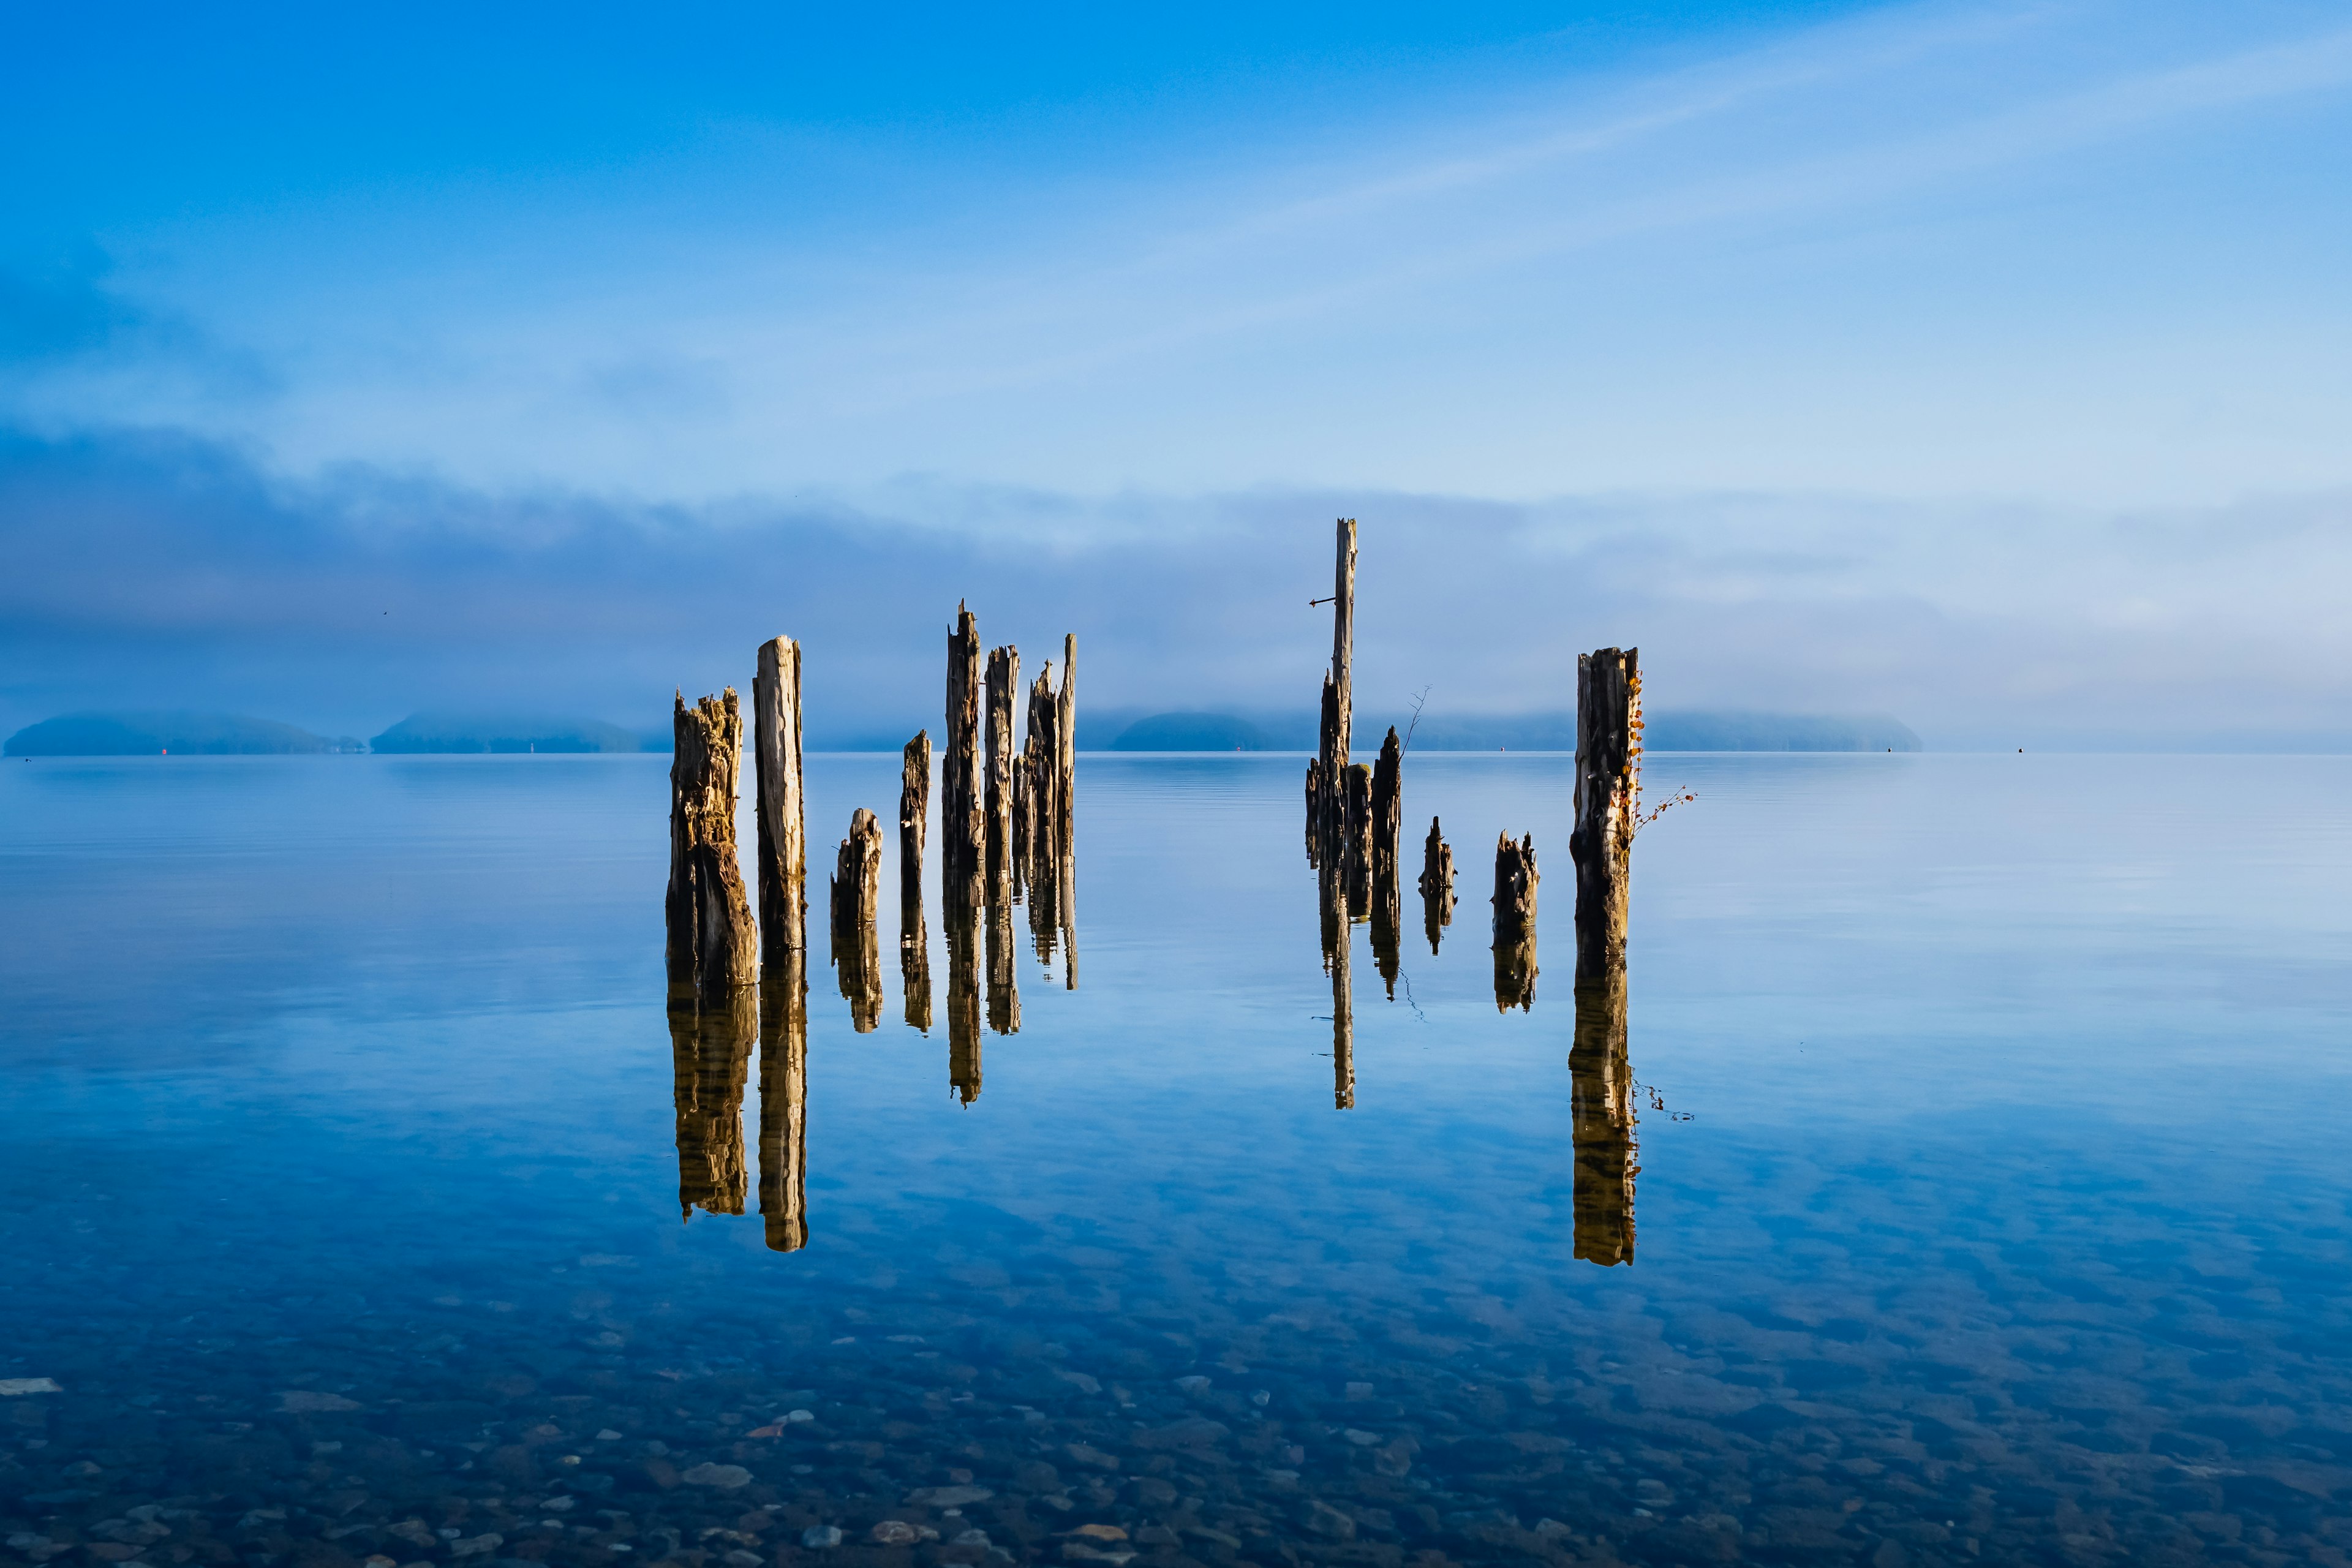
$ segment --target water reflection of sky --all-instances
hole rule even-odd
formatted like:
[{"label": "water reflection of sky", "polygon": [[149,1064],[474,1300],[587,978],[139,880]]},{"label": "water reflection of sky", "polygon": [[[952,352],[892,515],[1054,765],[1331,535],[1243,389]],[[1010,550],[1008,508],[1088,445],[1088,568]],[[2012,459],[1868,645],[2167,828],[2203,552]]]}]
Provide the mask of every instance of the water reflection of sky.
[{"label": "water reflection of sky", "polygon": [[[392,1530],[460,1493],[475,1552],[588,1563],[689,1553],[721,1523],[763,1561],[834,1525],[877,1551],[1067,1559],[1079,1551],[1219,1559],[1324,1547],[1500,1558],[1611,1549],[1638,1560],[1847,1553],[1876,1562],[2189,1542],[2312,1552],[2352,1500],[2352,1397],[2345,1339],[2348,765],[2334,758],[1653,757],[1651,783],[1696,790],[1638,845],[1628,1034],[1639,1142],[1633,1267],[1577,1262],[1565,758],[1433,756],[1406,765],[1406,859],[1437,812],[1462,867],[1456,921],[1432,957],[1409,889],[1396,1002],[1354,933],[1354,1110],[1333,1110],[1329,986],[1300,835],[1299,758],[1087,759],[1081,773],[1076,992],[1023,951],[1021,1032],[983,1037],[984,1090],[967,1107],[950,1089],[948,1027],[907,1028],[888,954],[881,1028],[858,1035],[821,958],[808,997],[805,1250],[770,1253],[757,1212],[761,1064],[744,1090],[752,1213],[679,1221],[677,1121],[659,952],[666,777],[658,758],[189,760],[22,763],[0,775],[7,1154],[0,1165],[0,1374],[62,1384],[0,1405],[0,1513],[13,1534],[87,1553],[140,1504],[220,1494],[131,1556],[448,1557]],[[1498,1016],[1485,925],[1495,835],[1533,833],[1546,877],[1537,1004]],[[889,806],[895,757],[811,759],[811,863],[822,866],[856,805]],[[519,1507],[559,1490],[628,1520],[548,1531]],[[952,1520],[914,1490],[970,1483],[996,1494]],[[741,1466],[740,1486],[678,1481],[692,1462]],[[940,1539],[871,1545],[891,1511]],[[357,1410],[287,1410],[287,1391],[327,1390]],[[342,1538],[302,1522],[355,1489]],[[754,1439],[790,1397],[814,1417]],[[932,975],[944,1002],[949,965],[935,910]],[[289,1521],[238,1521],[291,1496]]]}]

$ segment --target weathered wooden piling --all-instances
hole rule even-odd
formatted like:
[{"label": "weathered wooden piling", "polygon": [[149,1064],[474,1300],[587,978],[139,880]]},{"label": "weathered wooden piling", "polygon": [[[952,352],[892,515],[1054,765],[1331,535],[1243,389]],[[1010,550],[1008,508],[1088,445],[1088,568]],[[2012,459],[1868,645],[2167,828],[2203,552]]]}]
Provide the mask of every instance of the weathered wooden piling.
[{"label": "weathered wooden piling", "polygon": [[1399,875],[1402,817],[1401,796],[1402,744],[1393,725],[1388,731],[1371,773],[1370,794],[1370,830],[1373,876],[1394,883]]},{"label": "weathered wooden piling", "polygon": [[1576,879],[1577,972],[1581,976],[1623,966],[1630,905],[1630,853],[1638,821],[1641,713],[1638,650],[1610,647],[1579,657],[1576,784],[1570,847]]},{"label": "weathered wooden piling", "polygon": [[1067,856],[1074,847],[1076,700],[1075,689],[1076,635],[1066,634],[1063,669],[1055,701],[1055,774],[1054,809],[1056,855]]},{"label": "weathered wooden piling", "polygon": [[[1352,721],[1352,642],[1357,541],[1355,519],[1341,519],[1337,521],[1333,613],[1333,657],[1327,682],[1318,755],[1327,788],[1341,779],[1348,770]],[[1327,792],[1326,816],[1336,826],[1336,812],[1344,803],[1331,799]]]},{"label": "weathered wooden piling", "polygon": [[1360,921],[1370,918],[1374,847],[1371,802],[1372,771],[1366,764],[1355,763],[1344,769],[1339,861],[1352,918]]},{"label": "weathered wooden piling", "polygon": [[1019,689],[1019,657],[1016,647],[1007,645],[992,650],[987,660],[985,681],[985,732],[984,805],[987,819],[987,875],[992,899],[1008,896],[1013,870],[1013,815],[1014,803],[1015,702]]},{"label": "weathered wooden piling", "polygon": [[670,874],[666,900],[667,966],[671,984],[709,991],[749,985],[756,980],[759,962],[757,930],[739,866],[735,817],[742,727],[737,694],[730,687],[719,697],[705,697],[689,708],[678,694],[674,712]]},{"label": "weathered wooden piling", "polygon": [[982,657],[975,616],[960,604],[957,628],[949,637],[943,759],[940,783],[943,902],[976,909],[980,906],[986,837],[985,762],[982,742]]},{"label": "weathered wooden piling", "polygon": [[1635,1179],[1639,1173],[1637,1132],[1627,1042],[1627,993],[1625,969],[1620,965],[1579,977],[1575,984],[1575,1016],[1570,1057],[1573,1154],[1574,1257],[1606,1267],[1633,1261]]},{"label": "weathered wooden piling", "polygon": [[696,1207],[713,1214],[738,1215],[743,1213],[747,1180],[740,1107],[758,1026],[758,993],[751,985],[719,989],[672,990],[668,1012],[674,1059],[674,1100],[681,1218],[688,1218]]},{"label": "weathered wooden piling", "polygon": [[1450,925],[1454,904],[1454,869],[1451,850],[1443,837],[1438,816],[1433,816],[1424,845],[1424,861],[1418,885],[1423,902],[1425,932],[1433,955],[1439,952],[1442,930]]},{"label": "weathered wooden piling", "polygon": [[780,962],[782,952],[805,949],[805,855],[803,771],[802,658],[800,647],[793,638],[777,637],[759,647],[753,693],[753,714],[760,929],[764,942],[763,962],[771,966]]},{"label": "weathered wooden piling", "polygon": [[1029,691],[1024,749],[1016,772],[1020,794],[1015,823],[1016,858],[1022,876],[1033,883],[1039,879],[1038,862],[1052,858],[1058,836],[1060,759],[1058,741],[1058,702],[1051,682],[1055,666],[1047,660]]},{"label": "weathered wooden piling", "polygon": [[759,1211],[762,1218],[765,1246],[781,1253],[802,1248],[807,1242],[805,1195],[806,996],[806,955],[803,950],[786,949],[781,962],[766,965],[760,987]]},{"label": "weathered wooden piling", "polygon": [[[1310,867],[1319,868],[1321,864],[1321,847],[1327,831],[1325,794],[1320,755],[1310,759],[1307,764],[1305,785],[1306,813],[1305,842],[1307,860]],[[1325,690],[1328,694],[1328,679],[1327,675]]]},{"label": "weathered wooden piling", "polygon": [[1515,1005],[1530,1010],[1535,997],[1537,973],[1537,891],[1539,879],[1531,834],[1517,845],[1507,835],[1499,836],[1496,855],[1493,934],[1496,1001],[1500,1012]]},{"label": "weathered wooden piling", "polygon": [[849,835],[840,843],[831,892],[833,951],[843,996],[851,1003],[854,1028],[861,1034],[877,1027],[883,1003],[877,926],[882,840],[878,821],[871,811],[860,806],[854,814]]}]

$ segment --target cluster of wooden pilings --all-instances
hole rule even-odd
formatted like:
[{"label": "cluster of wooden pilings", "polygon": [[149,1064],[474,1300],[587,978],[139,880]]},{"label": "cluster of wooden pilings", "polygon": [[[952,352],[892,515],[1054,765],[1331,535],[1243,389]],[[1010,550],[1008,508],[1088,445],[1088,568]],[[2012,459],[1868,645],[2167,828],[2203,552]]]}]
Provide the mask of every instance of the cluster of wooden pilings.
[{"label": "cluster of wooden pilings", "polygon": [[[1576,881],[1575,1024],[1570,1060],[1575,1150],[1576,1256],[1606,1265],[1633,1260],[1635,1119],[1626,1047],[1626,932],[1630,906],[1630,852],[1640,819],[1641,691],[1637,649],[1608,647],[1578,657],[1575,813],[1569,844]],[[1306,771],[1306,853],[1318,876],[1324,961],[1333,986],[1334,1099],[1341,1110],[1354,1102],[1350,927],[1368,920],[1374,958],[1392,1000],[1400,966],[1398,843],[1401,829],[1403,746],[1392,726],[1372,767],[1349,762],[1358,525],[1346,518],[1337,524],[1332,660],[1323,680],[1318,750]],[[1496,844],[1491,928],[1495,996],[1498,1010],[1532,1010],[1536,995],[1538,868],[1533,837],[1502,834]],[[1431,817],[1417,888],[1423,898],[1423,931],[1434,955],[1454,916],[1455,868],[1440,820]]]},{"label": "cluster of wooden pilings", "polygon": [[[770,1246],[790,1251],[806,1241],[803,1180],[808,958],[801,647],[780,637],[758,648],[752,695],[757,913],[740,871],[734,822],[745,729],[736,689],[674,705],[670,875],[665,910],[682,1208],[741,1214],[748,1186],[740,1115],[753,1037],[761,1041],[761,1205]],[[1006,645],[982,658],[975,617],[961,605],[950,641],[939,832],[949,977],[950,1086],[968,1104],[980,1093],[982,1019],[1000,1034],[1018,1031],[1020,952],[1013,909],[1026,900],[1032,948],[1042,964],[1060,959],[1066,987],[1076,988],[1075,886],[1075,637],[1066,637],[1059,683],[1049,661],[1024,691],[1017,649]],[[831,957],[856,1032],[877,1028],[885,1004],[877,923],[885,831],[873,810],[858,807],[836,852],[827,910]],[[900,978],[906,1022],[928,1035],[934,1018],[924,887],[933,755],[927,730],[904,749],[898,816]],[[1015,726],[1015,700],[1025,696],[1025,726]]]}]

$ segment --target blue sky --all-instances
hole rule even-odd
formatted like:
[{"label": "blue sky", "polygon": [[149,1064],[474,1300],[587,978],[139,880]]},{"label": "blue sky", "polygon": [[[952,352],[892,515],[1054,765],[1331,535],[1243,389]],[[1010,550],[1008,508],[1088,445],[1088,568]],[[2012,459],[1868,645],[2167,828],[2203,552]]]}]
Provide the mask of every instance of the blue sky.
[{"label": "blue sky", "polygon": [[[373,529],[435,531],[402,569],[465,599],[470,559],[559,613],[604,518],[772,551],[813,517],[860,538],[940,541],[940,561],[1050,549],[1106,594],[1140,541],[1233,565],[1293,561],[1342,503],[1365,515],[1368,547],[1445,552],[1444,517],[1514,520],[1475,538],[1492,574],[1541,579],[1559,528],[1662,574],[1613,601],[1563,591],[1557,618],[1518,645],[1440,646],[1391,621],[1399,679],[1443,658],[1483,700],[1549,707],[1559,647],[1643,637],[1694,699],[1784,707],[1891,709],[1952,744],[2047,735],[2352,734],[2352,689],[2299,674],[2252,721],[2233,700],[2263,660],[2346,668],[2344,634],[2305,587],[2336,569],[2351,485],[2352,16],[2336,4],[2036,3],[949,9],[705,7],[684,18],[609,9],[19,7],[0,79],[0,421],[9,435],[0,522],[27,562],[84,530],[189,547],[127,549],[111,571],[214,570],[98,603],[63,564],[0,591],[16,626],[0,721],[117,697],[109,648],[184,647],[190,696],[268,711],[333,705],[280,671],[303,635],[270,619],[294,573]],[[487,656],[494,631],[448,624],[449,660],[352,651],[338,726],[454,693],[446,664],[527,689],[545,671]],[[1106,697],[1176,701],[1167,649],[1234,628],[1212,572]],[[1287,626],[1204,695],[1262,705],[1314,678]],[[576,699],[625,718],[667,689],[658,671],[614,659]],[[772,630],[750,608],[670,662],[713,668]],[[1475,621],[1479,589],[1428,555],[1399,564],[1453,594],[1445,613]],[[2171,670],[2158,649],[2220,634],[2247,662]],[[878,592],[847,566],[790,589],[831,601]],[[648,569],[635,544],[604,557],[622,593]],[[1853,642],[1851,658],[1789,658],[1791,637]],[[1897,605],[1917,630],[1899,658],[1879,648]]]}]

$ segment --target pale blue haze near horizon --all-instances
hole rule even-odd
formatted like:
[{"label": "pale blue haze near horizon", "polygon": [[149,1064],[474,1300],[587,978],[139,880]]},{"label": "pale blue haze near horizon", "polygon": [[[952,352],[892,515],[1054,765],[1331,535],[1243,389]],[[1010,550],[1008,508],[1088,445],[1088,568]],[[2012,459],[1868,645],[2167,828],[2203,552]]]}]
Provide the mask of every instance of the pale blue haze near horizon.
[{"label": "pale blue haze near horizon", "polygon": [[1088,700],[1124,709],[1311,705],[1330,517],[1364,522],[1363,679],[1385,705],[1428,687],[1440,712],[1558,710],[1578,647],[1638,643],[1664,705],[1896,714],[1936,747],[2342,748],[2352,742],[2352,638],[2338,610],[2352,481],[2352,329],[2343,178],[2352,132],[2352,18],[2332,4],[1957,3],[904,11],[878,16],[728,5],[672,17],[608,9],[17,8],[0,79],[0,730],[77,707],[216,707],[366,734],[420,707],[532,707],[656,724],[671,689],[745,682],[754,644],[781,631],[810,641],[816,722],[913,726],[935,716],[940,636],[961,596],[1030,658],[1077,629]]}]

